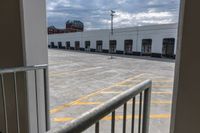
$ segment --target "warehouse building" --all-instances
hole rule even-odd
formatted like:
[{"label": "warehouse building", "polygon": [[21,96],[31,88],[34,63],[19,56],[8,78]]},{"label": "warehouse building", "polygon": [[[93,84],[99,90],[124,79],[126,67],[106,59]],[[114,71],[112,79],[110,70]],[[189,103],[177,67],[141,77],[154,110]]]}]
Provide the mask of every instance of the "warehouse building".
[{"label": "warehouse building", "polygon": [[53,34],[48,36],[49,43],[48,44],[49,48],[55,48],[73,50],[77,50],[91,52],[97,52],[117,54],[139,55],[144,56],[160,57],[175,58],[177,31],[177,24],[164,24],[162,25],[158,25],[142,26],[136,27],[122,28],[114,29],[114,33],[112,36],[109,29],[95,30],[80,32],[73,33]]}]

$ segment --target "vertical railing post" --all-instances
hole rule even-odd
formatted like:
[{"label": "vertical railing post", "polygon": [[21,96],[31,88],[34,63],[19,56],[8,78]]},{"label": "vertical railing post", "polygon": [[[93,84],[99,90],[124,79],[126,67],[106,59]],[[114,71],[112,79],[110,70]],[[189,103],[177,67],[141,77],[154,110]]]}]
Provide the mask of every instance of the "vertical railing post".
[{"label": "vertical railing post", "polygon": [[115,133],[115,111],[113,111],[112,114],[111,127],[111,133]]},{"label": "vertical railing post", "polygon": [[20,133],[20,126],[19,113],[19,105],[18,101],[19,103],[18,94],[17,80],[16,72],[13,73],[14,81],[14,85],[15,99],[16,109],[17,123],[17,127],[18,131],[16,132]]},{"label": "vertical railing post", "polygon": [[48,67],[44,68],[43,70],[44,74],[43,72],[44,76],[43,74],[44,78],[44,90],[45,92],[44,91],[45,97],[45,105],[46,119],[46,130],[47,132],[50,128],[50,123],[49,108],[49,89],[48,74]]},{"label": "vertical railing post", "polygon": [[37,68],[35,71],[34,69],[35,83],[35,87],[36,101],[36,106],[37,120],[37,129],[38,133],[39,133],[39,107],[38,94],[38,79],[37,75],[38,77],[37,72]]},{"label": "vertical railing post", "polygon": [[144,95],[143,110],[143,118],[142,129],[142,133],[148,133],[149,131],[149,126],[150,112],[151,97],[151,87],[147,89],[144,91]]},{"label": "vertical railing post", "polygon": [[132,100],[132,116],[131,129],[131,133],[134,133],[134,129],[135,125],[134,127],[135,123],[135,96]]},{"label": "vertical railing post", "polygon": [[99,120],[95,125],[95,133],[99,133]]},{"label": "vertical railing post", "polygon": [[123,133],[126,133],[126,122],[127,108],[127,103],[124,104],[123,115]]},{"label": "vertical railing post", "polygon": [[139,96],[139,114],[138,127],[138,133],[141,133],[141,128],[142,114],[142,108],[143,96],[143,92],[141,92]]},{"label": "vertical railing post", "polygon": [[1,83],[3,98],[3,104],[4,110],[5,124],[6,127],[5,128],[6,133],[8,133],[8,121],[7,116],[8,118],[7,113],[7,107],[6,96],[4,82],[4,76],[5,75],[1,74]]}]

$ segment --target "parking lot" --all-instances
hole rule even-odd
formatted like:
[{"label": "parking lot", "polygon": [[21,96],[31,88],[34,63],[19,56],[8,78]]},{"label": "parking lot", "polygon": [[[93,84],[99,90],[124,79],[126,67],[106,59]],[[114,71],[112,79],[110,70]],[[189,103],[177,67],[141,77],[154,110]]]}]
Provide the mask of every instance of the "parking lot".
[{"label": "parking lot", "polygon": [[[101,104],[137,84],[147,79],[151,79],[153,81],[150,118],[150,133],[168,133],[169,129],[171,105],[173,86],[174,65],[174,60],[166,59],[159,59],[148,57],[126,56],[125,55],[115,56],[111,60],[110,55],[106,54],[89,53],[83,52],[49,49],[49,63],[50,103],[51,125],[52,129],[57,126],[62,125],[73,120],[85,112]],[[100,130],[104,133],[110,133],[110,117],[105,117],[100,123]],[[122,132],[122,107],[116,113],[116,132]],[[128,103],[127,116],[127,132],[130,132],[131,108],[131,104]],[[85,132],[91,133],[94,131],[93,127]]]}]

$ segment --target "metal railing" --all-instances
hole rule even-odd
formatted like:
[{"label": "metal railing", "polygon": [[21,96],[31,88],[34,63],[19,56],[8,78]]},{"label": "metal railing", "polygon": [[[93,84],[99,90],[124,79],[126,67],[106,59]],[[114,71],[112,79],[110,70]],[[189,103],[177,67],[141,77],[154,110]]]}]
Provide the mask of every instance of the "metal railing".
[{"label": "metal railing", "polygon": [[140,95],[139,96],[139,111],[138,124],[138,128],[137,126],[138,133],[148,133],[149,131],[149,118],[150,110],[151,90],[151,86],[152,84],[150,80],[147,80],[122,93],[106,102],[102,104],[88,112],[87,112],[78,118],[72,121],[68,124],[62,127],[58,127],[48,132],[49,133],[79,133],[84,131],[89,128],[93,125],[95,124],[95,133],[99,133],[100,131],[100,120],[101,120],[106,116],[111,113],[111,133],[115,133],[115,115],[116,117],[115,112],[119,107],[123,105],[123,130],[122,128],[123,133],[126,133],[126,129],[127,109],[127,102],[132,99],[132,108],[131,133],[134,133],[135,127],[135,114],[136,96]]},{"label": "metal railing", "polygon": [[[48,78],[48,65],[44,64],[45,65],[39,65],[23,67],[9,68],[0,68],[0,88],[2,88],[2,95],[4,115],[5,127],[5,132],[7,133],[9,129],[8,128],[8,118],[7,105],[9,104],[6,97],[6,89],[7,89],[5,85],[6,80],[13,80],[11,82],[14,84],[13,87],[14,94],[15,98],[16,110],[17,128],[17,133],[20,133],[20,127],[19,108],[19,96],[18,91],[19,93],[18,82],[18,74],[22,73],[26,75],[29,73],[27,72],[33,72],[34,76],[36,97],[36,106],[38,106],[38,102],[37,89],[37,82],[39,75],[37,75],[41,72],[43,72],[43,77],[42,77],[44,81],[45,107],[46,117],[45,115],[46,121],[46,130],[49,130],[50,127],[49,122],[49,105],[48,100],[49,102]],[[27,77],[26,77],[22,80],[26,80],[24,81],[27,82]],[[38,109],[37,111],[37,116],[38,114]],[[9,78],[5,78],[9,76]],[[12,75],[10,76],[8,75]]]}]

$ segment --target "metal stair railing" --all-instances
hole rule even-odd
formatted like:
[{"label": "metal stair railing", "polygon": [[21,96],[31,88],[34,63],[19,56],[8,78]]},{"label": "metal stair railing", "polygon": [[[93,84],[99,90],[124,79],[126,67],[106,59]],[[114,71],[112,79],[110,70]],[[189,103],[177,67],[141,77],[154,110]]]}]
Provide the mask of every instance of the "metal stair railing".
[{"label": "metal stair railing", "polygon": [[123,105],[123,128],[121,132],[126,133],[126,128],[127,108],[127,102],[132,99],[132,112],[131,129],[131,133],[134,133],[135,127],[135,112],[136,96],[139,96],[139,107],[138,128],[137,126],[138,133],[148,133],[149,131],[149,124],[150,110],[151,90],[152,82],[149,80],[147,80],[143,82],[120,94],[106,102],[87,112],[82,115],[76,119],[65,125],[61,127],[58,127],[49,131],[48,133],[80,133],[86,130],[95,124],[95,133],[99,133],[100,131],[100,123],[99,123],[103,118],[111,113],[111,133],[115,133],[115,112],[119,107]]}]

